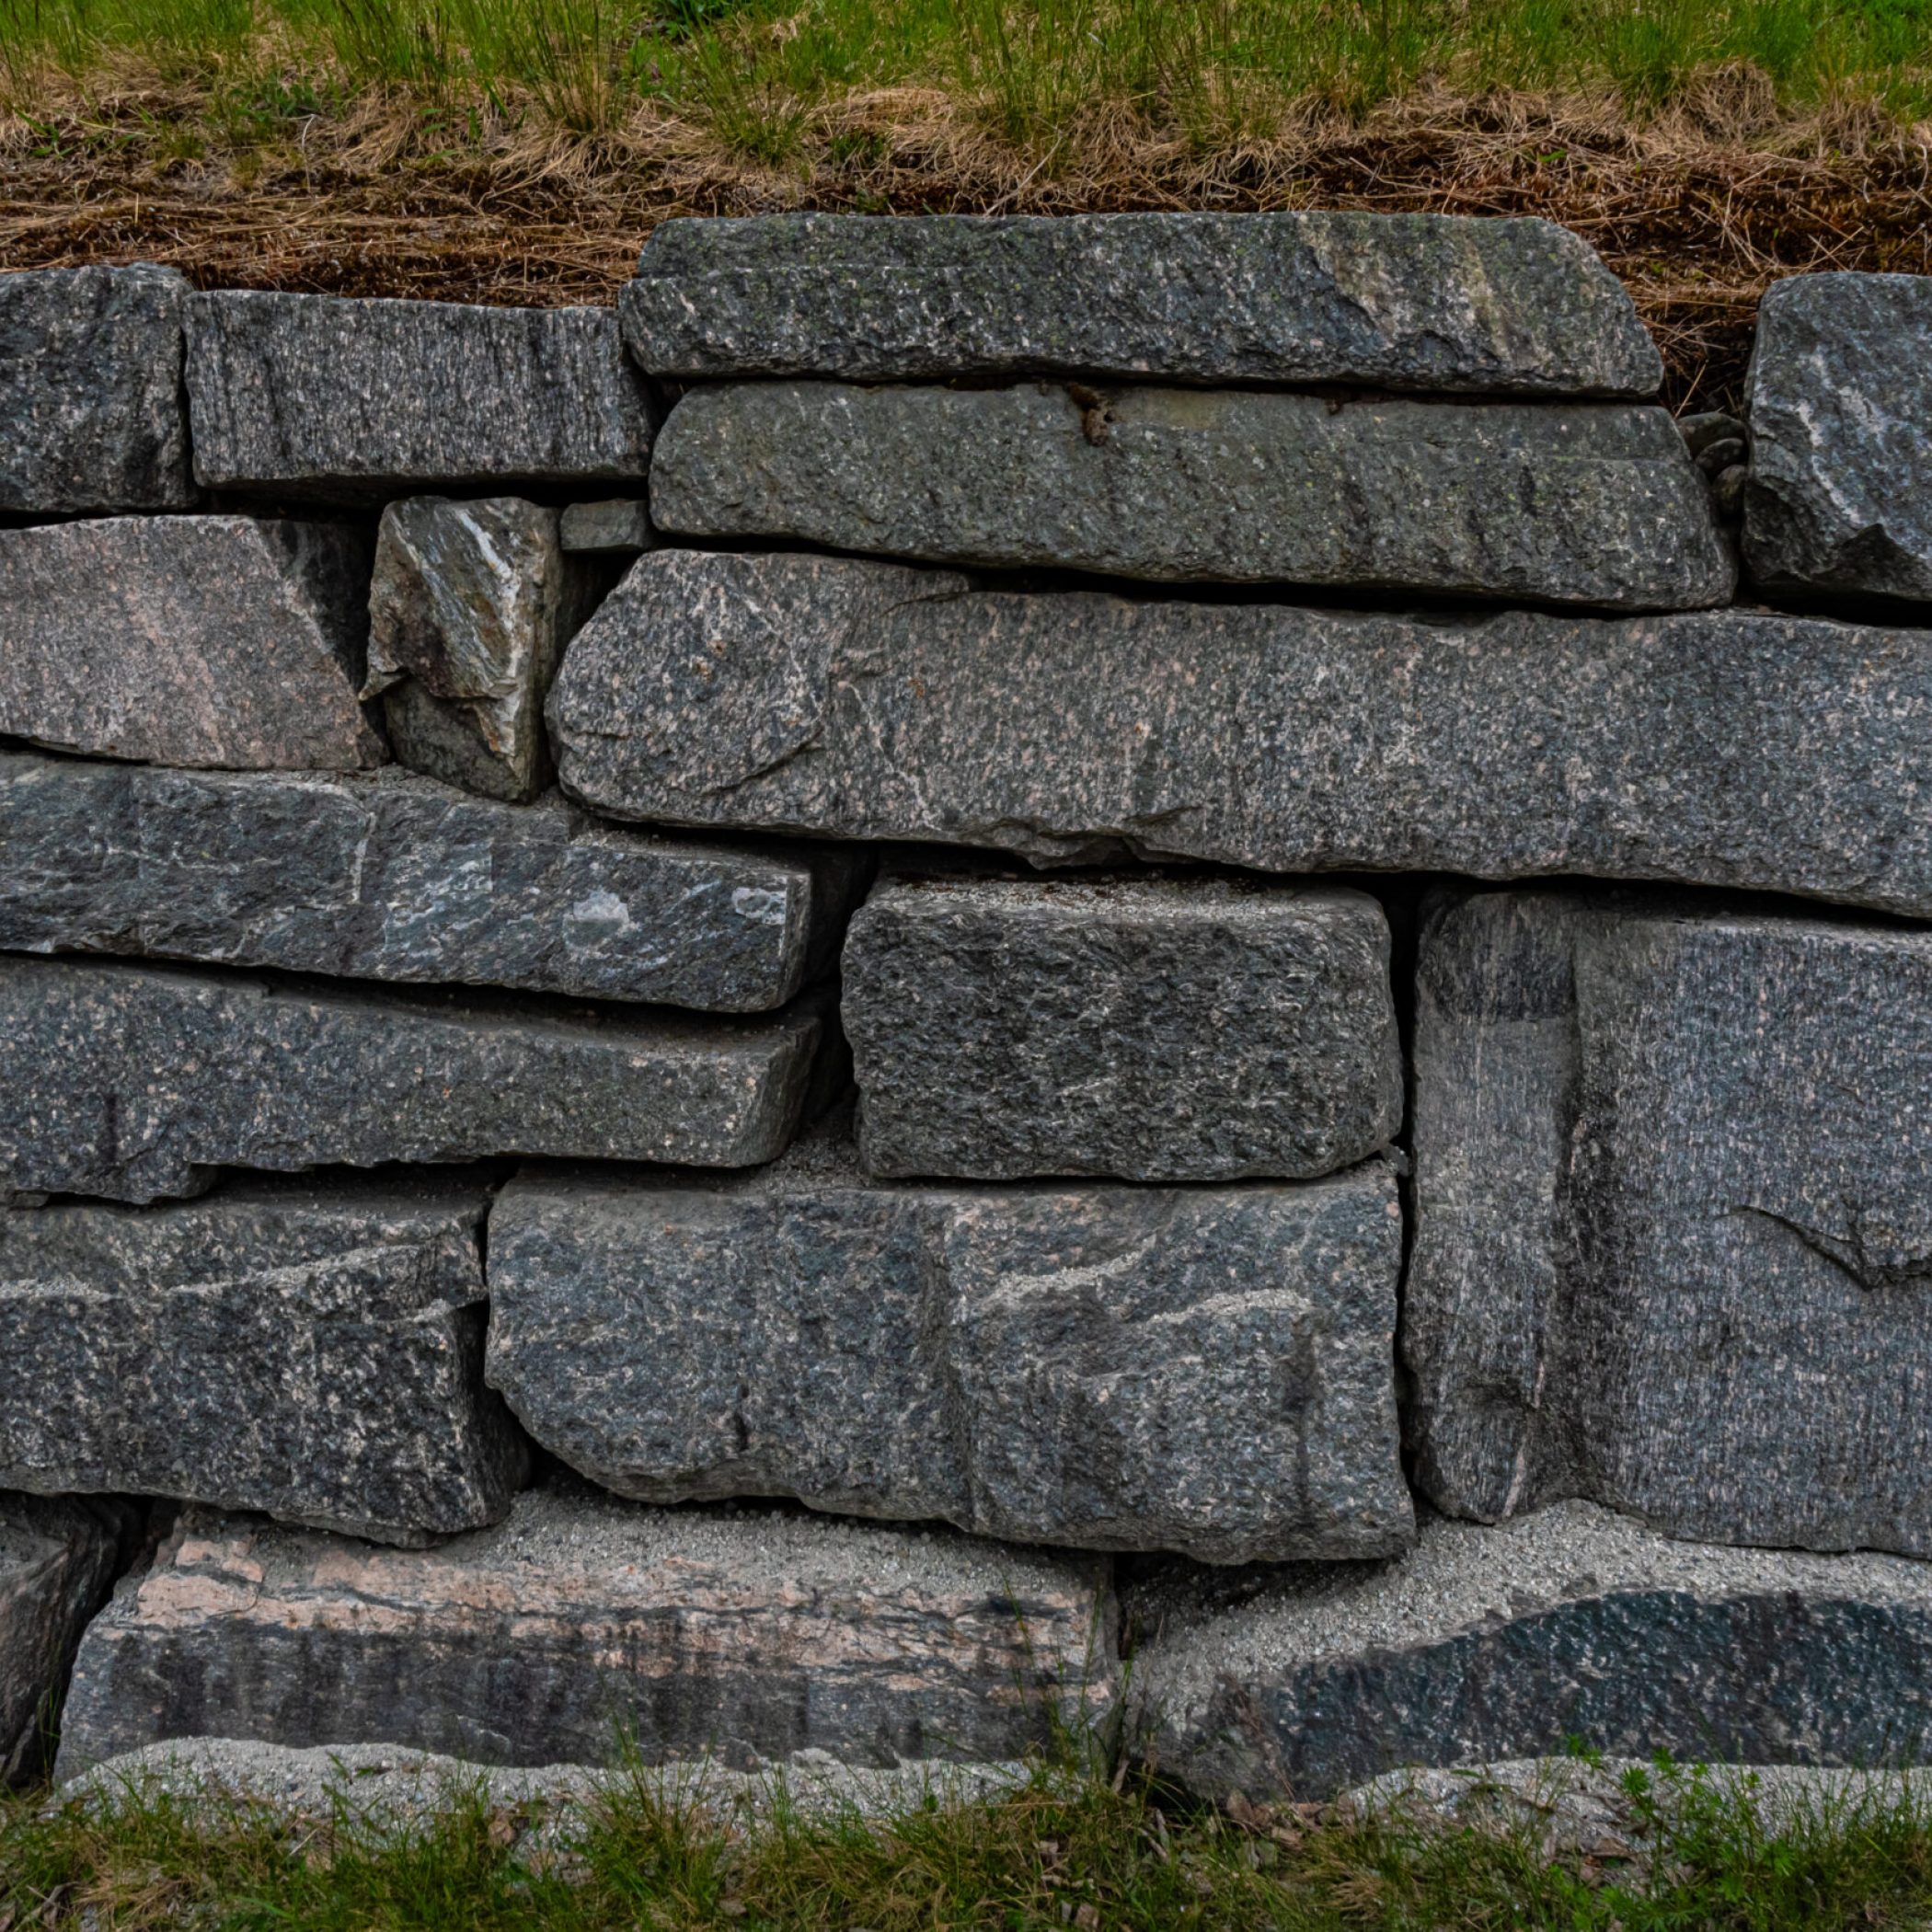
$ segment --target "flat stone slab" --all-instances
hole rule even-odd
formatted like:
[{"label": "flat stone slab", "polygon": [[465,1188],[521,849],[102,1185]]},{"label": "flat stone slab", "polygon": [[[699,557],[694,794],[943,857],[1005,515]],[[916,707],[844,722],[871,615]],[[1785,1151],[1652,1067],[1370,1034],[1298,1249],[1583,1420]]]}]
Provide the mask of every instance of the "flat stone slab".
[{"label": "flat stone slab", "polygon": [[356,768],[381,763],[385,749],[356,702],[367,631],[367,539],[349,526],[232,515],[124,518],[0,531],[0,732],[58,749],[186,767]]},{"label": "flat stone slab", "polygon": [[512,1153],[736,1167],[771,1160],[788,1142],[805,1101],[822,1028],[822,1003],[810,996],[771,1020],[730,1022],[598,1009],[533,1009],[527,1001],[364,993],[332,983],[0,956],[0,1186],[136,1202],[201,1192],[219,1166],[288,1172],[316,1166],[465,1161]]},{"label": "flat stone slab", "polygon": [[612,499],[569,504],[560,514],[560,536],[563,548],[569,553],[627,557],[657,546],[658,540],[650,523],[647,502],[641,499]]},{"label": "flat stone slab", "polygon": [[1204,1578],[1180,1570],[1129,1591],[1123,1608],[1144,1637],[1133,1669],[1140,1736],[1164,1773],[1205,1797],[1321,1799],[1404,1765],[1434,1768],[1555,1753],[1576,1742],[1611,1755],[1877,1768],[1920,1761],[1932,1712],[1932,1571],[1904,1558],[1731,1549],[1674,1541],[1590,1504],[1570,1501],[1493,1528],[1427,1518],[1413,1553],[1395,1563]]},{"label": "flat stone slab", "polygon": [[244,1518],[192,1512],[144,1579],[124,1588],[87,1632],[66,1707],[58,1768],[62,1776],[162,1741],[220,1736],[300,1747],[385,1743],[505,1765],[609,1765],[626,1742],[646,1765],[713,1754],[735,1769],[819,1749],[847,1764],[890,1768],[903,1761],[1015,1758],[1049,1742],[1055,1723],[1103,1725],[1114,1705],[1113,1615],[1100,1565],[932,1534],[755,1514],[658,1512],[612,1499],[554,1489],[524,1492],[506,1523],[422,1553],[392,1551]]},{"label": "flat stone slab", "polygon": [[1169,1182],[1310,1178],[1359,1161],[1387,1144],[1402,1124],[1404,1078],[1389,973],[1390,930],[1381,906],[1365,893],[1211,881],[981,880],[942,876],[886,881],[854,918],[843,956],[842,1015],[860,1093],[859,1153],[871,1174],[998,1179],[1060,1173]]},{"label": "flat stone slab", "polygon": [[1743,550],[1754,579],[1768,586],[1857,592],[1932,601],[1932,280],[1921,275],[1829,272],[1774,282],[1762,300],[1747,388],[1751,454],[1744,500]]},{"label": "flat stone slab", "polygon": [[597,823],[555,796],[524,809],[473,797],[390,766],[372,775],[198,774],[0,753],[0,815],[7,860],[0,871],[0,949],[130,953],[395,982],[455,983],[724,1011],[773,1010],[832,966],[849,907],[868,869],[862,855],[820,847],[755,847],[658,837]]},{"label": "flat stone slab", "polygon": [[903,380],[970,374],[1067,374],[1226,383],[1362,383],[1395,389],[1647,397],[1661,384],[1662,362],[1618,281],[1579,236],[1547,221],[1300,212],[1258,215],[1191,213],[891,219],[809,213],[665,222],[652,231],[620,303],[627,341],[643,368],[682,380],[765,374]]},{"label": "flat stone slab", "polygon": [[727,1186],[533,1173],[510,1185],[491,1213],[489,1378],[545,1447],[607,1488],[652,1502],[776,1493],[849,1514],[948,1521],[994,1536],[1101,1549],[1171,1548],[1215,1562],[1386,1554],[1408,1544],[1413,1515],[1399,1462],[1391,1348],[1403,1231],[1392,1170],[1376,1161],[1319,1183],[1206,1190],[892,1187],[866,1182],[838,1146],[811,1140],[770,1171]]},{"label": "flat stone slab", "polygon": [[19,271],[0,276],[0,511],[36,515],[175,510],[188,508],[195,499],[182,395],[183,316],[191,288],[178,270],[144,265]]},{"label": "flat stone slab", "polygon": [[1130,578],[1400,589],[1639,609],[1705,607],[1730,600],[1736,568],[1714,519],[1707,485],[1667,412],[1653,407],[1356,400],[1275,392],[1020,385],[1006,388],[881,387],[799,382],[731,385],[689,391],[668,416],[651,467],[652,522],[666,534],[734,542],[779,538],[926,561],[983,567],[1069,569]]},{"label": "flat stone slab", "polygon": [[586,478],[642,479],[649,463],[655,411],[645,382],[625,355],[614,309],[533,309],[244,291],[196,293],[188,305],[186,369],[196,476],[205,487],[328,500],[370,501],[420,489],[478,489],[512,482],[569,482]]},{"label": "flat stone slab", "polygon": [[1297,874],[1337,869],[1443,871],[1495,879],[1571,873],[1605,880],[1654,878],[1805,894],[1924,917],[1932,914],[1932,825],[1918,801],[1932,713],[1932,635],[1740,611],[1627,621],[1513,612],[1478,620],[976,590],[962,577],[852,559],[663,551],[643,558],[574,642],[549,706],[564,787],[596,811],[678,824],[1001,848],[1044,864],[1135,851]]},{"label": "flat stone slab", "polygon": [[278,1517],[408,1545],[500,1519],[527,1470],[527,1445],[481,1377],[486,1308],[480,1238],[489,1194],[483,1181],[387,1180],[378,1183],[239,1183],[205,1201],[142,1210],[75,1203],[0,1213],[0,1485],[45,1494],[128,1491],[261,1510]]}]

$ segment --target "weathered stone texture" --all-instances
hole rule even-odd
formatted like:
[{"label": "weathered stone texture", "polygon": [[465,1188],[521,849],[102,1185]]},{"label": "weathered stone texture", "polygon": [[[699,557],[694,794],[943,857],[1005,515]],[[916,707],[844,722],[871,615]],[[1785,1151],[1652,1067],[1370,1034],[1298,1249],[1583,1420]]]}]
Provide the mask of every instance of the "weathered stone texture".
[{"label": "weathered stone texture", "polygon": [[358,768],[381,762],[384,748],[356,703],[367,631],[368,545],[360,533],[339,525],[213,514],[209,516],[128,518],[0,531],[0,731],[61,749],[184,766]]},{"label": "weathered stone texture", "polygon": [[734,1023],[594,1010],[532,1011],[527,1003],[364,994],[328,983],[267,982],[238,975],[0,957],[0,1185],[138,1202],[200,1191],[218,1165],[290,1171],[320,1165],[465,1160],[515,1153],[724,1166],[760,1164],[784,1148],[803,1106],[822,1021],[811,998],[772,1020]]},{"label": "weathered stone texture", "polygon": [[1386,1554],[1409,1540],[1413,1514],[1398,1461],[1391,1349],[1402,1230],[1393,1173],[1379,1161],[1317,1183],[1204,1190],[886,1187],[864,1181],[837,1145],[806,1142],[773,1171],[721,1187],[533,1173],[505,1190],[490,1217],[490,1379],[545,1447],[610,1489],[650,1501],[781,1493],[826,1510],[907,1519],[939,1517],[990,1535],[1091,1548],[1177,1549],[1216,1562]]},{"label": "weathered stone texture", "polygon": [[1310,1178],[1358,1161],[1388,1143],[1401,1124],[1404,1083],[1389,975],[1389,927],[1380,906],[1364,893],[1193,880],[1003,880],[945,877],[888,880],[855,916],[843,957],[843,1018],[860,1090],[860,1156],[873,1175],[1011,1179],[1035,1175],[1108,1175],[1152,1182]]},{"label": "weathered stone texture", "polygon": [[1621,622],[1516,612],[1478,620],[976,591],[961,577],[849,559],[666,551],[645,557],[574,642],[549,707],[565,787],[597,811],[673,823],[1000,847],[1041,862],[1095,857],[1112,848],[1296,873],[1349,868],[1666,880],[1796,892],[1923,916],[1932,914],[1932,822],[1920,801],[1932,713],[1932,635],[1739,611]]},{"label": "weathered stone texture", "polygon": [[853,1764],[891,1765],[903,1759],[1011,1759],[1050,1738],[1049,1719],[1105,1720],[1113,1701],[1112,1609],[1096,1565],[931,1535],[744,1515],[673,1514],[569,1492],[525,1491],[506,1523],[421,1554],[386,1551],[260,1522],[194,1512],[138,1587],[126,1587],[87,1632],[69,1697],[59,1760],[62,1775],[168,1737],[220,1736],[291,1744],[391,1743],[503,1765],[607,1764],[627,1740],[647,1764],[715,1755],[738,1767],[814,1749]]},{"label": "weathered stone texture", "polygon": [[1083,374],[1211,382],[1363,383],[1389,388],[1648,397],[1661,383],[1662,361],[1616,278],[1580,237],[1552,223],[1319,212],[1235,216],[1200,213],[884,220],[821,214],[672,221],[653,230],[620,302],[627,339],[645,369],[683,379],[765,374],[892,380],[964,374]]},{"label": "weathered stone texture", "polygon": [[402,1544],[485,1524],[504,1514],[527,1466],[526,1445],[498,1398],[483,1388],[484,1285],[480,1244],[489,1191],[482,1183],[442,1180],[343,1185],[236,1184],[211,1200],[147,1210],[71,1204],[0,1214],[0,1484],[38,1492],[120,1491],[201,1500]]},{"label": "weathered stone texture", "polygon": [[1404,1342],[1421,1485],[1444,1508],[1489,1519],[1575,1494],[1629,1511],[1674,1534],[1714,1541],[1932,1554],[1932,1347],[1921,1300],[1932,1280],[1932,1126],[1922,1098],[1932,1061],[1932,936],[1683,904],[1492,893],[1441,904],[1425,926],[1418,976],[1416,1244],[1406,1291]]},{"label": "weathered stone texture", "polygon": [[566,552],[597,555],[627,556],[656,547],[658,540],[650,523],[647,503],[640,499],[617,499],[569,504],[560,514],[560,538]]}]

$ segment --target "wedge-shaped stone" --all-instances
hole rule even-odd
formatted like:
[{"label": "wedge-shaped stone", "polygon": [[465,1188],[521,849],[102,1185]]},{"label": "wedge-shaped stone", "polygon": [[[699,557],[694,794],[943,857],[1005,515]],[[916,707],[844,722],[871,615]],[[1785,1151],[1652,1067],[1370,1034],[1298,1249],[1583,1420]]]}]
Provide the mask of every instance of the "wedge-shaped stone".
[{"label": "wedge-shaped stone", "polygon": [[0,733],[82,753],[190,767],[354,768],[381,763],[384,748],[356,703],[367,631],[368,543],[347,526],[228,515],[124,518],[0,531]]},{"label": "wedge-shaped stone", "polygon": [[490,1219],[490,1379],[545,1446],[606,1487],[650,1501],[780,1493],[827,1509],[901,1519],[940,1517],[991,1535],[1101,1549],[1179,1549],[1214,1562],[1386,1554],[1409,1540],[1413,1513],[1398,1461],[1391,1352],[1402,1227],[1393,1173],[1378,1161],[1319,1183],[1215,1190],[979,1190],[868,1184],[838,1146],[812,1141],[768,1173],[721,1187],[583,1175],[522,1178],[501,1195]]},{"label": "wedge-shaped stone", "polygon": [[481,1236],[489,1192],[484,1183],[443,1180],[353,1184],[238,1183],[208,1201],[144,1210],[71,1203],[0,1214],[0,1484],[39,1492],[121,1491],[198,1499],[403,1544],[492,1523],[505,1512],[528,1463],[523,1436],[481,1379],[485,1318]]},{"label": "wedge-shaped stone", "polygon": [[1009,1760],[1050,1741],[1055,1723],[1103,1725],[1114,1703],[1113,1611],[1099,1565],[932,1535],[759,1515],[672,1513],[554,1489],[523,1493],[505,1524],[421,1554],[389,1551],[244,1519],[193,1513],[137,1587],[125,1588],[90,1630],[76,1667],[59,1756],[63,1775],[163,1739],[215,1736],[298,1746],[385,1742],[503,1765],[605,1764],[628,1742],[645,1763],[716,1756],[739,1768],[810,1750],[870,1766],[919,1759]]},{"label": "wedge-shaped stone", "polygon": [[0,949],[144,954],[387,981],[469,983],[725,1011],[775,1009],[831,965],[848,906],[867,870],[862,856],[822,848],[756,849],[659,838],[595,823],[554,796],[527,809],[477,799],[392,767],[362,778],[315,775],[193,774],[0,753]]},{"label": "wedge-shaped stone", "polygon": [[1324,1798],[1390,1769],[1464,1765],[1588,1747],[1646,1760],[1663,1751],[1686,1761],[1879,1766],[1921,1763],[1932,1715],[1932,1569],[1897,1558],[1740,1550],[1673,1541],[1593,1506],[1571,1501],[1495,1528],[1425,1519],[1415,1551],[1394,1564],[1246,1573],[1225,1581],[1176,1572],[1129,1593],[1124,1608],[1144,1637],[1134,1671],[1141,1736],[1163,1772],[1206,1796]]},{"label": "wedge-shaped stone", "polygon": [[960,577],[856,560],[683,552],[646,556],[575,641],[549,707],[565,787],[598,811],[676,823],[1000,847],[1045,863],[1132,850],[1294,873],[1347,868],[1668,879],[1802,893],[1924,916],[1932,914],[1932,819],[1919,804],[1932,711],[1932,633],[1850,627],[1744,611],[1622,622],[1513,612],[1480,621],[976,591]]},{"label": "wedge-shaped stone", "polygon": [[431,302],[225,291],[194,295],[189,303],[187,371],[196,477],[206,486],[291,496],[365,501],[416,489],[587,478],[642,478],[648,466],[654,415],[646,384],[624,354],[615,310],[498,308]]},{"label": "wedge-shaped stone", "polygon": [[0,1185],[136,1202],[201,1191],[219,1165],[288,1171],[323,1165],[464,1160],[517,1153],[726,1166],[764,1163],[785,1146],[802,1108],[822,1022],[810,999],[770,1021],[732,1023],[604,1010],[533,1010],[527,1002],[366,994],[330,983],[264,981],[236,974],[0,957]]},{"label": "wedge-shaped stone", "polygon": [[1072,569],[1132,578],[1409,589],[1639,609],[1703,607],[1726,602],[1735,567],[1715,523],[1706,483],[1667,413],[1650,407],[1339,400],[1288,393],[1133,388],[1109,393],[1037,384],[989,390],[773,382],[691,390],[669,416],[651,467],[651,518],[661,531],[707,539],[784,538],[933,562]]},{"label": "wedge-shaped stone", "polygon": [[1616,279],[1578,236],[1547,222],[1318,212],[1249,215],[1147,213],[1068,217],[878,219],[817,214],[671,221],[653,230],[620,302],[627,342],[645,369],[683,379],[769,373],[892,380],[951,375],[1052,374],[1228,382],[1347,383],[1445,391],[1650,396],[1662,381],[1661,360]]},{"label": "wedge-shaped stone", "polygon": [[878,889],[854,920],[843,958],[843,1014],[860,1092],[860,1156],[873,1175],[1009,1179],[1038,1175],[1108,1175],[1152,1182],[1307,1178],[1342,1167],[1385,1146],[1402,1124],[1403,1076],[1389,973],[1390,932],[1380,904],[1363,893],[1191,880],[1010,880],[942,877],[892,880]]}]

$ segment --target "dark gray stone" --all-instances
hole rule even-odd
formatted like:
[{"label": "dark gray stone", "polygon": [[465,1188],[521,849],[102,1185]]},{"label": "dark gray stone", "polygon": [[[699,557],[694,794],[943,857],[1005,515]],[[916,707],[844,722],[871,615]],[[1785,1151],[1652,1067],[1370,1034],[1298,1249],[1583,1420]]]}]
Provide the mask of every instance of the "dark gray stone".
[{"label": "dark gray stone", "polygon": [[385,981],[467,983],[722,1011],[775,1009],[831,967],[848,908],[868,868],[861,854],[813,847],[757,848],[660,838],[596,823],[554,796],[525,809],[477,799],[392,767],[365,777],[267,774],[193,774],[0,753],[0,949],[131,953]]},{"label": "dark gray stone", "polygon": [[1001,389],[866,388],[791,382],[692,390],[675,407],[663,428],[651,470],[651,515],[659,530],[710,539],[784,538],[938,563],[1072,569],[1133,578],[1407,589],[1639,609],[1702,607],[1728,601],[1735,564],[1713,521],[1705,483],[1666,412],[1650,407],[1353,400],[1286,393],[1131,388],[1110,393],[1037,384]]},{"label": "dark gray stone", "polygon": [[531,1174],[506,1189],[490,1216],[489,1376],[544,1446],[609,1489],[652,1502],[772,1493],[863,1516],[933,1518],[1020,1541],[1106,1549],[1179,1549],[1213,1562],[1388,1554],[1410,1540],[1413,1514],[1398,1459],[1391,1349],[1402,1235],[1393,1172],[1379,1161],[1317,1183],[1202,1190],[888,1187],[865,1182],[838,1146],[808,1141],[772,1171],[728,1185]]},{"label": "dark gray stone", "polygon": [[34,514],[178,510],[194,501],[182,392],[183,316],[190,287],[178,270],[145,265],[25,271],[0,275],[0,511]]},{"label": "dark gray stone", "polygon": [[1361,892],[1197,880],[1009,880],[941,877],[887,881],[854,918],[843,957],[843,1018],[860,1093],[860,1156],[871,1174],[997,1179],[1062,1173],[1171,1182],[1309,1178],[1354,1163],[1386,1144],[1402,1124],[1403,1076],[1389,974],[1389,927],[1379,903]]},{"label": "dark gray stone", "polygon": [[190,767],[355,768],[381,763],[384,748],[356,703],[367,632],[368,541],[347,526],[230,515],[128,518],[0,531],[0,732],[70,751]]},{"label": "dark gray stone", "polygon": [[369,500],[424,488],[482,489],[505,483],[643,478],[649,464],[654,412],[646,384],[624,354],[615,310],[497,308],[431,302],[227,291],[196,294],[189,302],[186,364],[196,477],[204,486],[318,499]]},{"label": "dark gray stone", "polygon": [[723,1166],[761,1164],[784,1148],[803,1107],[822,1020],[812,996],[768,1021],[728,1022],[614,1010],[533,1009],[528,1001],[365,994],[333,983],[266,982],[236,974],[0,957],[0,1185],[139,1202],[200,1191],[219,1165],[291,1171],[321,1165],[466,1160],[513,1153]]},{"label": "dark gray stone", "polygon": [[567,505],[560,515],[561,546],[567,552],[627,557],[657,546],[658,540],[650,524],[647,503],[640,499],[619,499]]},{"label": "dark gray stone", "polygon": [[961,577],[856,560],[665,551],[645,557],[574,642],[549,707],[564,787],[598,811],[679,824],[998,847],[1046,863],[1131,850],[1295,873],[1349,868],[1671,880],[1805,894],[1932,916],[1932,822],[1919,803],[1932,710],[1932,636],[1741,611],[1619,622],[1524,612],[1471,619],[976,591]]},{"label": "dark gray stone", "polygon": [[671,221],[654,229],[620,301],[627,340],[645,369],[683,379],[767,374],[892,380],[964,374],[1091,374],[1209,382],[1363,383],[1397,389],[1648,397],[1662,381],[1661,360],[1616,279],[1579,236],[1549,222],[1298,211],[1263,215],[1145,213],[1052,217],[880,219],[820,214]]},{"label": "dark gray stone", "polygon": [[40,1493],[129,1491],[262,1510],[279,1517],[405,1545],[491,1523],[504,1514],[527,1469],[527,1446],[498,1398],[482,1386],[485,1311],[481,1238],[489,1191],[483,1183],[445,1180],[354,1184],[239,1184],[207,1201],[142,1210],[72,1203],[0,1214],[0,1484]]},{"label": "dark gray stone", "polygon": [[1853,591],[1918,600],[1932,599],[1932,276],[1834,272],[1788,278],[1772,284],[1762,300],[1746,394],[1752,458],[1744,499],[1743,551],[1753,577],[1764,585]]}]

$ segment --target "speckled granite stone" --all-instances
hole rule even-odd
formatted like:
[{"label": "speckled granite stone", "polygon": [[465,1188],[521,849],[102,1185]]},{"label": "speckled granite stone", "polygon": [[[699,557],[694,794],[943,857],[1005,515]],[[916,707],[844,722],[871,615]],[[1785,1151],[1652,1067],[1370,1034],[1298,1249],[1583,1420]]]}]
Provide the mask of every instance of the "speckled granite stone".
[{"label": "speckled granite stone", "polygon": [[560,537],[566,552],[595,555],[629,556],[657,546],[658,539],[650,527],[646,502],[640,499],[616,499],[569,504],[560,514]]}]

